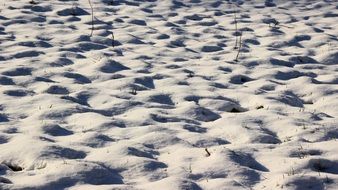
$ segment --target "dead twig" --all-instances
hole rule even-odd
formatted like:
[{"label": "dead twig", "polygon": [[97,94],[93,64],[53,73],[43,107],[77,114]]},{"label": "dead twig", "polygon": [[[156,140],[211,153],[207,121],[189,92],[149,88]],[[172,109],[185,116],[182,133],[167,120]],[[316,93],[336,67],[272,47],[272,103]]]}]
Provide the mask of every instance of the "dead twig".
[{"label": "dead twig", "polygon": [[242,45],[242,31],[239,36],[239,45],[237,53],[235,60],[237,63],[238,60]]},{"label": "dead twig", "polygon": [[212,154],[207,150],[209,149],[205,148],[206,154],[207,152],[207,157],[208,157]]},{"label": "dead twig", "polygon": [[112,30],[111,34],[112,38],[112,45],[113,49],[115,47],[115,43],[114,40],[115,42],[114,32]]},{"label": "dead twig", "polygon": [[91,25],[92,25],[90,37],[93,35],[94,27],[94,10],[92,5],[91,0],[88,0],[89,4],[91,8],[91,16],[92,14]]},{"label": "dead twig", "polygon": [[235,34],[236,38],[234,50],[235,49],[239,48],[238,47],[237,44],[238,46],[238,33],[237,18],[237,13],[236,15],[237,11],[236,8],[234,12],[234,16],[235,30]]}]

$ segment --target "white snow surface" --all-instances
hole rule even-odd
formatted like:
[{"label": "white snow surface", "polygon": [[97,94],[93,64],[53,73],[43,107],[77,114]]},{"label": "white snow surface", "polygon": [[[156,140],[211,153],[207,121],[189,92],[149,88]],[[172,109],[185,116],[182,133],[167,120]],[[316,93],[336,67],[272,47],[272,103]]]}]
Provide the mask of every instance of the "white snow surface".
[{"label": "white snow surface", "polygon": [[286,190],[333,190],[338,188],[338,1],[334,0],[268,0],[262,1],[180,0],[91,0],[94,13],[92,32],[92,12],[88,0],[0,0],[0,189],[26,190],[31,189],[68,189],[72,190],[95,189],[107,189],[192,190]]}]

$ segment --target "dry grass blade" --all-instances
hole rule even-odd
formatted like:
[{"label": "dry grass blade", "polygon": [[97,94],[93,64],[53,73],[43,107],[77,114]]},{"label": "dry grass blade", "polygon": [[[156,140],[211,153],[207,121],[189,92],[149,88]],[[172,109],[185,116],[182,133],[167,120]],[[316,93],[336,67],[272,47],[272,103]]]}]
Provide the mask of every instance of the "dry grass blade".
[{"label": "dry grass blade", "polygon": [[239,45],[237,53],[235,60],[237,63],[238,60],[242,45],[242,33],[240,33],[239,38]]},{"label": "dry grass blade", "polygon": [[91,25],[92,25],[90,37],[93,35],[94,27],[94,10],[92,5],[91,0],[88,0],[89,4],[91,8],[91,14],[92,16],[91,21]]}]

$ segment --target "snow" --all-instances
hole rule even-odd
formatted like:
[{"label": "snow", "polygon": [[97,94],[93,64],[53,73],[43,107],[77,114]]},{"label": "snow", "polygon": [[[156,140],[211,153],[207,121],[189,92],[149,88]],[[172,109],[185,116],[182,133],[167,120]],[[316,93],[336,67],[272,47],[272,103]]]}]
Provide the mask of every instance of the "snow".
[{"label": "snow", "polygon": [[124,189],[204,190],[276,189],[305,190],[338,189],[338,151],[337,147],[338,127],[338,21],[338,3],[334,0],[301,0],[297,1],[269,0],[246,1],[196,0],[90,0],[94,11],[94,30],[92,31],[92,12],[88,0],[13,0],[9,1],[1,0],[0,8],[0,189]]}]

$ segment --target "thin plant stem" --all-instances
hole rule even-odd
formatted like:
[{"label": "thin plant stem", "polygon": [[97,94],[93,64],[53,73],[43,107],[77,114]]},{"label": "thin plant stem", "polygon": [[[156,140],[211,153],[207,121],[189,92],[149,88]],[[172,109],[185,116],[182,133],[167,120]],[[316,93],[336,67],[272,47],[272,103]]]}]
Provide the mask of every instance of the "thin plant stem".
[{"label": "thin plant stem", "polygon": [[92,25],[90,37],[93,35],[94,27],[94,10],[92,5],[91,0],[88,0],[89,4],[91,8],[91,13],[92,17],[91,24]]},{"label": "thin plant stem", "polygon": [[234,16],[235,28],[235,34],[236,38],[234,50],[235,49],[239,48],[238,47],[238,37],[237,34],[238,36],[238,32],[237,17],[237,13],[236,15],[237,11],[236,6],[235,8]]},{"label": "thin plant stem", "polygon": [[240,33],[239,40],[239,45],[237,54],[235,59],[236,63],[238,60],[242,45],[242,33]]}]

